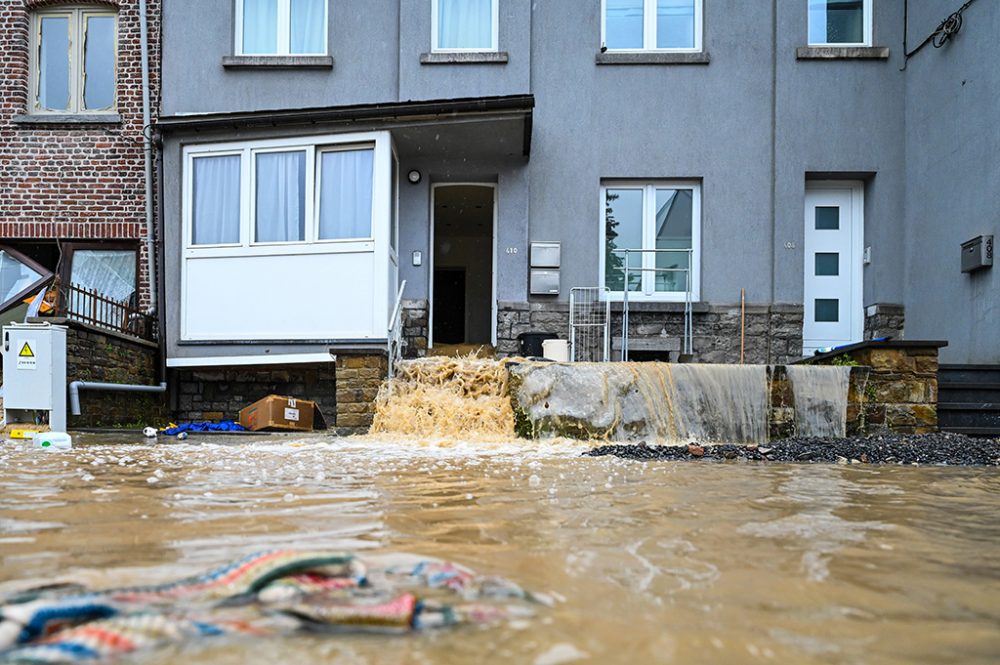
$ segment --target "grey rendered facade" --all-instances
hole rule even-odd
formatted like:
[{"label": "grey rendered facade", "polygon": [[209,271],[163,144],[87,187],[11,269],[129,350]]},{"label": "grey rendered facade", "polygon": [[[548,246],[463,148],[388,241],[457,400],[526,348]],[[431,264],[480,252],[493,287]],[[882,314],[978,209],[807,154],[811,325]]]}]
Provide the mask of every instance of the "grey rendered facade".
[{"label": "grey rendered facade", "polygon": [[[704,0],[702,54],[639,58],[601,53],[601,0],[499,0],[498,53],[486,58],[431,55],[431,0],[329,0],[327,58],[274,61],[234,58],[234,0],[172,0],[163,7],[163,223],[167,360],[296,354],[380,345],[382,340],[317,335],[314,340],[185,340],[181,330],[185,148],[192,145],[376,130],[390,133],[398,158],[398,276],[412,311],[411,343],[418,347],[427,333],[426,311],[432,288],[432,198],[435,185],[484,182],[495,186],[494,262],[496,341],[501,352],[512,352],[515,333],[549,327],[564,333],[569,288],[599,285],[604,225],[601,185],[613,179],[697,182],[701,191],[700,293],[695,308],[695,355],[699,360],[738,361],[740,289],[745,289],[752,361],[785,361],[801,353],[805,271],[803,214],[809,180],[863,182],[863,245],[871,254],[863,269],[863,300],[870,334],[904,334],[908,338],[949,339],[941,359],[956,363],[1000,363],[1000,271],[959,272],[959,244],[973,236],[998,233],[1000,224],[1000,71],[1000,6],[980,1],[967,9],[962,33],[942,49],[926,48],[903,66],[904,1],[874,0],[872,49],[843,51],[828,59],[808,49],[806,0],[748,3],[735,0]],[[529,296],[528,247],[533,241],[559,241],[563,250],[559,296]],[[673,351],[680,323],[677,303],[642,303],[632,321]],[[912,48],[961,2],[909,3],[908,31]],[[421,173],[419,184],[405,181],[411,170]]]}]

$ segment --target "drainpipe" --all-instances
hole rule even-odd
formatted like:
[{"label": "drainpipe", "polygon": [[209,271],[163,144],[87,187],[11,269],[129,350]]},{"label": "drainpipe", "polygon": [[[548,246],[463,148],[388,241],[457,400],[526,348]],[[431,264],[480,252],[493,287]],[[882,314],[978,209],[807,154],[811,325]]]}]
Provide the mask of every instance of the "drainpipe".
[{"label": "drainpipe", "polygon": [[74,381],[69,384],[69,393],[71,412],[72,415],[77,416],[81,415],[79,391],[84,390],[130,392],[153,393],[165,393],[167,390],[167,382],[162,382],[157,386],[153,386],[129,384],[119,384],[92,382]]},{"label": "drainpipe", "polygon": [[150,302],[149,313],[154,314],[157,308],[157,297],[155,268],[154,224],[152,150],[149,67],[148,26],[147,5],[146,0],[139,0],[141,56],[141,67],[143,102],[143,126],[142,130],[144,151],[145,185],[145,201],[147,260],[147,269]]}]

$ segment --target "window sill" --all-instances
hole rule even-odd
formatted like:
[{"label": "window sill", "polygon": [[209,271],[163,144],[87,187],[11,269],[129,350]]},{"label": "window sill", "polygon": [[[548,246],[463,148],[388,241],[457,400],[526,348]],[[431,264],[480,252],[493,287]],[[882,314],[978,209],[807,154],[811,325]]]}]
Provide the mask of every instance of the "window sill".
[{"label": "window sill", "polygon": [[26,114],[18,115],[12,118],[13,124],[26,125],[109,125],[121,123],[121,115],[113,113],[104,114]]},{"label": "window sill", "polygon": [[638,52],[597,52],[596,59],[596,65],[709,65],[710,57],[706,51],[684,53]]},{"label": "window sill", "polygon": [[808,47],[797,47],[795,57],[799,60],[889,60],[889,47],[856,47],[810,46]]},{"label": "window sill", "polygon": [[227,69],[333,69],[334,63],[332,56],[262,56],[256,55],[244,56],[224,56],[222,60],[223,67]]},{"label": "window sill", "polygon": [[420,63],[425,65],[444,64],[507,64],[509,60],[509,54],[505,51],[497,52],[470,52],[448,53],[422,53],[420,56]]}]

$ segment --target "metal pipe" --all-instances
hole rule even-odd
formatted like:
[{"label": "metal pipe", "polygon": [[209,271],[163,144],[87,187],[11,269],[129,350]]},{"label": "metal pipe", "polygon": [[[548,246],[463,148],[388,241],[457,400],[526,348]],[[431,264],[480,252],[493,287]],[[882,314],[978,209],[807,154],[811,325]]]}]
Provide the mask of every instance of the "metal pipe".
[{"label": "metal pipe", "polygon": [[127,392],[158,393],[165,393],[167,390],[167,382],[162,382],[157,386],[153,386],[130,384],[118,384],[94,382],[74,381],[69,384],[69,393],[71,412],[72,415],[77,416],[81,415],[79,391],[84,390]]},{"label": "metal pipe", "polygon": [[148,27],[147,5],[146,0],[139,0],[142,92],[143,108],[143,139],[145,182],[145,201],[147,260],[147,275],[149,286],[150,314],[155,313],[157,306],[157,298],[155,264],[154,223],[152,149],[150,95]]}]

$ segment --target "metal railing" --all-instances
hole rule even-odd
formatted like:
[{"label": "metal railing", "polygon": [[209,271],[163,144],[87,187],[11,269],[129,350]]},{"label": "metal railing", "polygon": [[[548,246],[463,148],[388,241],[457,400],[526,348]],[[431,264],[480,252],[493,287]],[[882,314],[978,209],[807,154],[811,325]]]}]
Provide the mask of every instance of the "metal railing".
[{"label": "metal railing", "polygon": [[[681,273],[685,275],[684,306],[684,323],[682,349],[682,353],[690,355],[692,351],[693,326],[692,319],[692,289],[693,249],[616,249],[612,252],[624,254],[623,308],[622,327],[622,361],[628,361],[629,347],[629,312],[630,272],[640,272],[639,288],[643,289],[643,281],[642,276],[646,273]],[[649,254],[685,254],[687,259],[687,268],[669,268],[645,267],[631,268],[629,259],[630,254],[638,254],[642,256]]]},{"label": "metal railing", "polygon": [[406,279],[400,284],[394,309],[388,323],[387,348],[388,377],[393,378],[397,364],[402,360],[403,345],[402,334],[402,303],[406,285]]},{"label": "metal railing", "polygon": [[156,339],[156,322],[154,318],[145,313],[136,306],[126,301],[119,301],[99,293],[96,289],[88,289],[72,283],[64,283],[59,286],[58,302],[55,311],[55,315],[119,333],[151,341]]},{"label": "metal railing", "polygon": [[606,287],[573,287],[570,293],[570,361],[607,362],[610,358],[610,290]]}]

